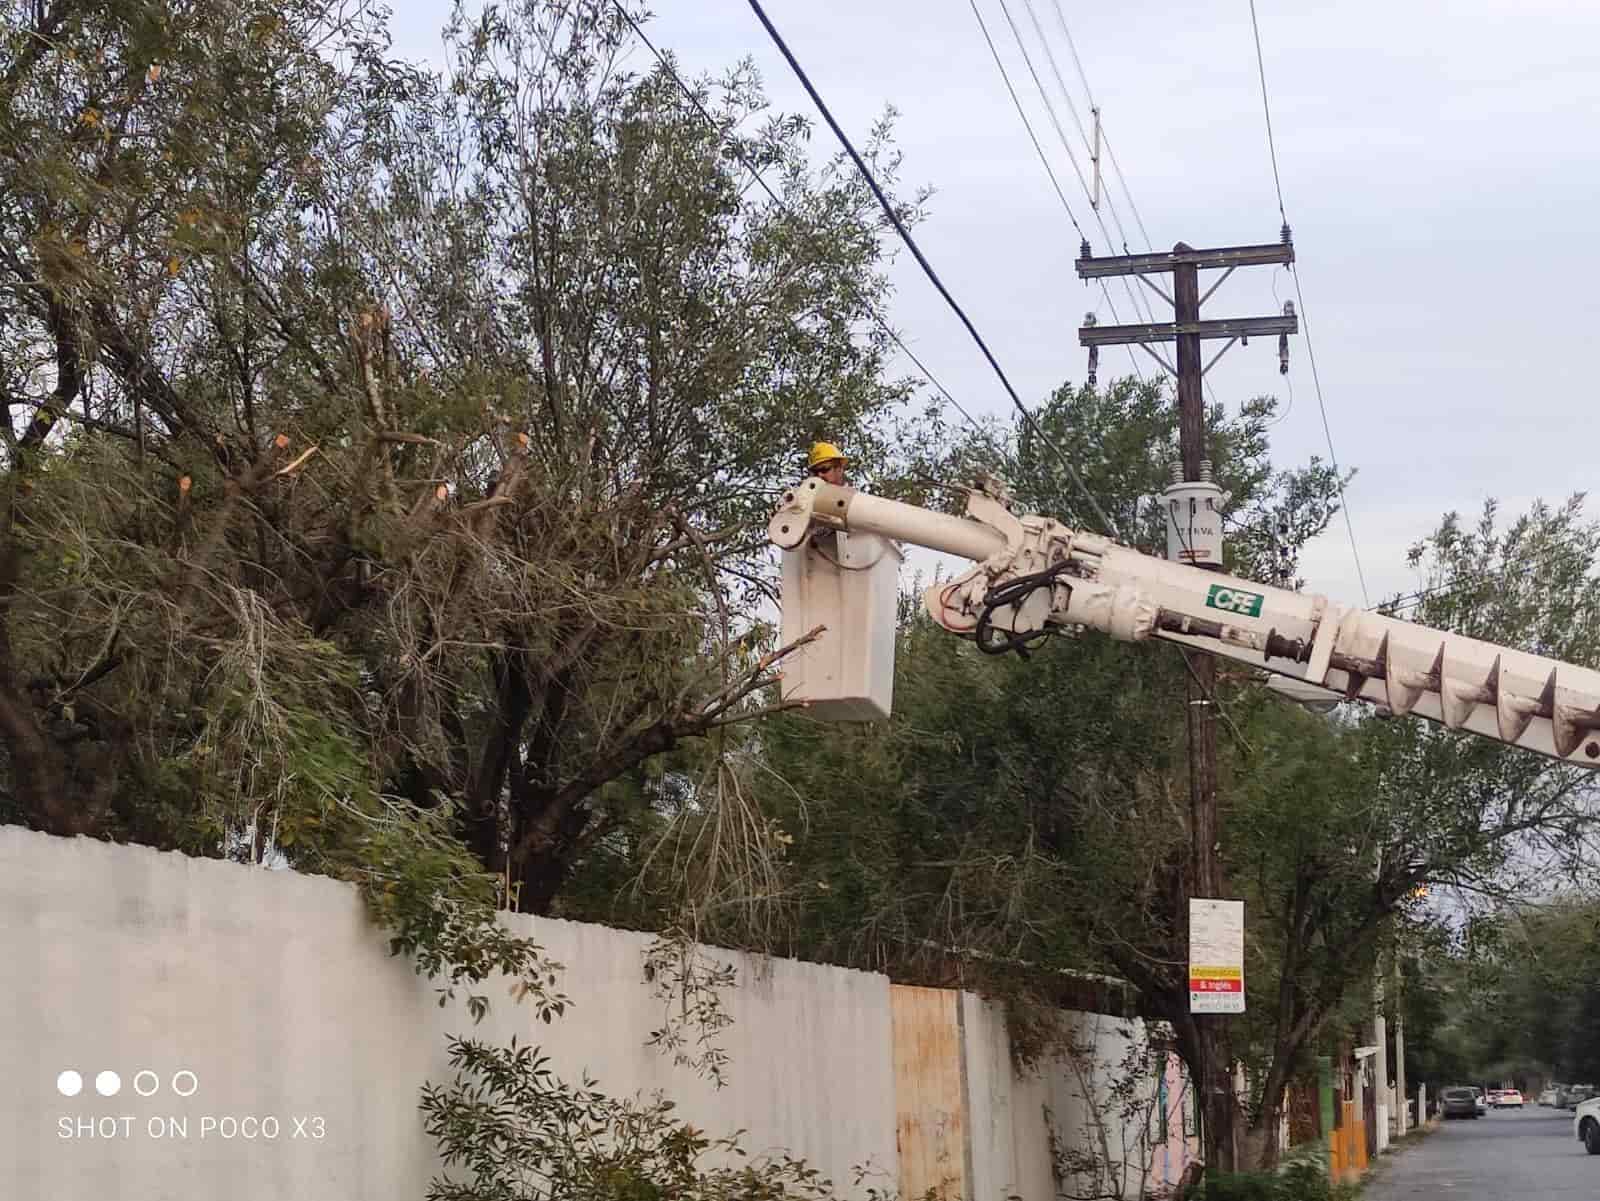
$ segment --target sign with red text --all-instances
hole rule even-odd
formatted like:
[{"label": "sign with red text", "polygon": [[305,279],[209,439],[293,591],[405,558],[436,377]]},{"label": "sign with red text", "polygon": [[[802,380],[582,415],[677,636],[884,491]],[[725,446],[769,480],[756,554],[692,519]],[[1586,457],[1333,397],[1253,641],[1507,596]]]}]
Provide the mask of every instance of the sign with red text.
[{"label": "sign with red text", "polygon": [[1192,898],[1190,902],[1190,938],[1189,971],[1190,1012],[1197,1014],[1240,1014],[1245,1012],[1244,969],[1244,903],[1240,901]]}]

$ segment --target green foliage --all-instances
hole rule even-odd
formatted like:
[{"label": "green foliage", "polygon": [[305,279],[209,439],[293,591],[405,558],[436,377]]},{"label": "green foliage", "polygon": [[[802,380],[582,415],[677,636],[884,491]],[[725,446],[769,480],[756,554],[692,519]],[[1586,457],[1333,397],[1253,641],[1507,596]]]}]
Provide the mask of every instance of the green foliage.
[{"label": "green foliage", "polygon": [[715,1040],[734,1020],[725,1008],[725,994],[738,984],[735,966],[720,961],[686,931],[676,928],[652,941],[645,954],[644,975],[664,1009],[662,1025],[651,1032],[645,1043],[671,1055],[675,1065],[690,1068],[720,1089],[726,1082],[728,1054]]},{"label": "green foliage", "polygon": [[[349,861],[350,812],[372,817],[397,798],[422,811],[450,797],[458,836],[518,908],[551,911],[586,855],[632,876],[665,833],[640,766],[760,710],[771,698],[764,519],[774,490],[794,479],[805,443],[824,434],[885,476],[903,459],[895,414],[910,389],[888,375],[888,335],[868,319],[887,296],[875,201],[847,163],[810,169],[803,121],[771,113],[748,63],[696,88],[709,125],[663,71],[629,71],[633,35],[613,4],[459,7],[449,21],[444,71],[394,61],[380,9],[292,2],[183,9],[133,0],[88,7],[9,0],[0,54],[0,289],[0,399],[38,420],[0,459],[11,480],[0,548],[3,815],[46,829],[317,866]],[[758,163],[785,199],[780,206],[749,190],[746,162]],[[898,164],[884,122],[868,150],[889,180]]]},{"label": "green foliage", "polygon": [[[480,986],[494,978],[509,982],[513,1000],[529,1000],[538,1018],[547,1023],[563,1013],[570,1001],[557,990],[560,964],[547,959],[536,942],[510,932],[496,914],[499,881],[485,873],[452,832],[452,815],[447,805],[427,812],[394,805],[386,815],[365,820],[355,867],[371,916],[390,933],[390,953],[411,958],[418,974],[430,979],[444,978],[437,990],[440,1008],[450,1003],[460,987]],[[468,1011],[476,1022],[488,1012],[489,1002],[483,992],[467,992]]]},{"label": "green foliage", "polygon": [[1425,1079],[1444,1082],[1513,1080],[1524,1089],[1554,1081],[1574,1083],[1600,1078],[1600,1034],[1595,1019],[1600,1012],[1600,908],[1590,896],[1571,894],[1513,906],[1475,920],[1470,927],[1471,937],[1432,949],[1416,963],[1418,1001],[1436,1008],[1435,1026],[1416,1026],[1408,1016],[1408,1060],[1411,1055],[1411,1029],[1434,1033],[1423,1046]]},{"label": "green foliage", "polygon": [[[456,1077],[447,1085],[428,1084],[421,1103],[427,1134],[438,1141],[446,1173],[429,1184],[428,1201],[537,1201],[546,1197],[591,1201],[824,1201],[835,1196],[834,1185],[804,1163],[785,1155],[750,1158],[737,1135],[713,1138],[678,1119],[667,1100],[620,1100],[601,1094],[588,1079],[576,1088],[557,1080],[538,1049],[524,1045],[501,1048],[455,1038],[449,1046]],[[863,1194],[871,1200],[885,1197],[873,1187]]]}]

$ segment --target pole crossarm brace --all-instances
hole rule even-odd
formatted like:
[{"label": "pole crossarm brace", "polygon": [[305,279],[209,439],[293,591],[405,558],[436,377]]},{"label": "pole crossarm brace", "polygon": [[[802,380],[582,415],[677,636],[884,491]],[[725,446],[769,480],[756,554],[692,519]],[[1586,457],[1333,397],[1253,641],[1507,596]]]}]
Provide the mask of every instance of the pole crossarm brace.
[{"label": "pole crossarm brace", "polygon": [[1160,296],[1167,304],[1171,305],[1175,304],[1174,298],[1145,274],[1141,274],[1134,277],[1140,282]]},{"label": "pole crossarm brace", "polygon": [[1157,351],[1147,344],[1143,343],[1137,343],[1140,349],[1144,351],[1149,355],[1171,376],[1175,379],[1177,378],[1177,369]]},{"label": "pole crossarm brace", "polygon": [[1097,258],[1087,257],[1076,260],[1075,267],[1079,277],[1085,279],[1126,275],[1138,275],[1171,272],[1178,266],[1191,265],[1199,269],[1278,264],[1288,265],[1295,261],[1292,243],[1279,242],[1259,245],[1151,253]]},{"label": "pole crossarm brace", "polygon": [[1228,340],[1205,365],[1202,370],[1202,376],[1208,373],[1230,348],[1238,342],[1238,338],[1236,337]]},{"label": "pole crossarm brace", "polygon": [[1256,336],[1298,333],[1298,316],[1265,317],[1085,327],[1079,329],[1080,344],[1085,347],[1150,342],[1174,342],[1181,335],[1193,335],[1205,340],[1244,338]]}]

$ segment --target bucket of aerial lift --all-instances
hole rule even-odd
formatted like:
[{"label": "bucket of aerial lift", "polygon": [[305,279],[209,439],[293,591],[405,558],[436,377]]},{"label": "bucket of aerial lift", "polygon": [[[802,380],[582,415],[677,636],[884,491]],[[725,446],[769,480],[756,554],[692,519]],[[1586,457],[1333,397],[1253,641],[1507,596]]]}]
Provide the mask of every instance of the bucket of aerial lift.
[{"label": "bucket of aerial lift", "polygon": [[887,720],[892,704],[899,570],[904,555],[892,540],[870,533],[817,529],[798,547],[782,552],[782,645],[788,645],[820,625],[825,632],[784,660],[781,694],[785,701],[803,701],[818,719],[837,721]]}]

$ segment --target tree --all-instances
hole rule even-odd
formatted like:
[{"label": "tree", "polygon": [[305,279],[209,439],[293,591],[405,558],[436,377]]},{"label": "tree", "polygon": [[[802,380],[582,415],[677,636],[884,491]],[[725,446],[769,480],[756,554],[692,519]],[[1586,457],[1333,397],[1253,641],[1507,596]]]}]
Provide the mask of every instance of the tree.
[{"label": "tree", "polygon": [[1537,1074],[1545,1081],[1586,1082],[1600,1076],[1600,1041],[1595,1022],[1600,976],[1600,912],[1591,895],[1570,891],[1503,906],[1472,919],[1469,938],[1445,950],[1438,973],[1452,989],[1455,1003],[1441,1017],[1448,1038],[1484,1079],[1527,1078]]},{"label": "tree", "polygon": [[[24,427],[8,444],[0,573],[0,738],[9,815],[43,830],[122,837],[204,853],[284,854],[299,865],[337,871],[396,797],[415,813],[450,804],[461,836],[523,910],[550,907],[574,862],[659,799],[638,781],[640,764],[767,708],[775,648],[759,616],[762,515],[811,437],[825,433],[891,466],[889,422],[907,389],[884,374],[885,333],[866,321],[885,296],[874,203],[852,174],[807,169],[803,123],[768,115],[749,66],[699,90],[710,126],[661,71],[635,76],[619,68],[629,29],[610,4],[496,6],[450,23],[451,68],[440,77],[391,60],[378,15],[307,4],[179,8],[133,0],[101,6],[16,3],[0,61],[0,270],[10,303],[0,308],[4,398]],[[752,166],[777,180],[782,205],[747,196]],[[886,127],[871,152],[893,177]]]}]

